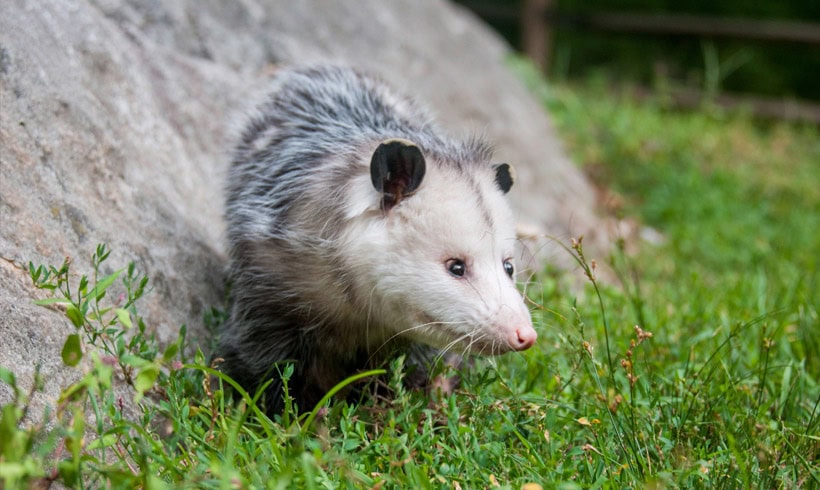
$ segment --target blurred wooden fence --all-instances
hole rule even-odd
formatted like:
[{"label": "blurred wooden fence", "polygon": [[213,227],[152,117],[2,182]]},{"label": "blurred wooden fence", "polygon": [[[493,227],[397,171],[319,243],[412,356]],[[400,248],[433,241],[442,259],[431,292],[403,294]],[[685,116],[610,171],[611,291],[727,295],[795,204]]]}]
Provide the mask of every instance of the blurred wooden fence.
[{"label": "blurred wooden fence", "polygon": [[[815,46],[820,45],[820,23],[742,18],[726,18],[679,14],[657,14],[612,12],[578,13],[563,12],[555,9],[554,0],[523,0],[521,7],[470,0],[461,0],[461,3],[486,19],[520,24],[522,50],[543,72],[549,64],[552,48],[553,30],[557,28],[610,32],[715,38],[747,39],[770,42],[787,42]],[[726,107],[745,105],[755,114],[765,117],[793,120],[807,120],[820,125],[820,104],[755,97],[740,97],[723,94],[713,102]],[[704,98],[690,89],[671,96],[678,104],[689,107],[699,105]]]}]

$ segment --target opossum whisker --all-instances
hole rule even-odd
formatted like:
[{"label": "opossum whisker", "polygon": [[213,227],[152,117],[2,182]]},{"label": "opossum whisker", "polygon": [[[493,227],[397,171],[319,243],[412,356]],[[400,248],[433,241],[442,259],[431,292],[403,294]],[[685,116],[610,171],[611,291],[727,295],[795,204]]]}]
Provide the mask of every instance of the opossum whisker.
[{"label": "opossum whisker", "polygon": [[476,341],[472,333],[468,334],[465,334],[465,337],[469,337],[470,338],[470,342],[465,343],[463,348],[462,349],[462,356],[466,356],[471,350],[472,346],[475,342]]},{"label": "opossum whisker", "polygon": [[[373,297],[377,289],[378,285],[374,285],[369,294],[367,305],[367,313],[365,321],[365,335],[366,345],[369,346],[370,344],[370,333],[372,313],[374,304]],[[375,353],[372,354],[368,360],[368,365],[371,361]]]},{"label": "opossum whisker", "polygon": [[[438,354],[434,357],[433,364],[434,365],[439,362],[441,362],[445,355],[447,355],[451,349],[463,341],[470,334],[464,334],[446,344],[443,348],[439,350]],[[461,357],[465,357],[469,350],[469,345],[466,345],[464,349],[462,350]]]},{"label": "opossum whisker", "polygon": [[395,333],[382,342],[382,344],[374,351],[370,355],[368,362],[372,361],[379,352],[384,348],[392,341],[397,338],[405,334],[414,330],[426,328],[432,325],[441,324],[439,325],[456,324],[460,324],[465,322],[446,322],[432,321],[430,322],[424,323],[409,327],[401,330]]},{"label": "opossum whisker", "polygon": [[434,379],[434,371],[433,367],[445,362],[444,358],[449,354],[452,348],[461,343],[464,345],[461,354],[455,356],[460,359],[463,359],[467,357],[469,353],[470,347],[470,343],[463,343],[465,338],[470,337],[471,333],[465,333],[451,341],[438,351],[435,357],[430,361],[430,370],[428,373],[428,381]]},{"label": "opossum whisker", "polygon": [[493,355],[485,357],[487,361],[493,368],[497,368],[498,366],[497,359],[496,361],[496,356],[491,356]]},{"label": "opossum whisker", "polygon": [[475,333],[476,329],[464,333],[457,338],[448,345],[453,347],[459,344],[463,345],[462,349],[461,356],[464,357],[471,351],[471,347],[475,342]]},{"label": "opossum whisker", "polygon": [[[476,337],[471,336],[471,341],[468,347],[471,349],[473,345],[484,340],[489,335],[486,333],[479,332],[479,335]],[[490,344],[490,355],[493,351],[494,340],[492,340]],[[483,353],[484,349],[482,346],[480,353]]]},{"label": "opossum whisker", "polygon": [[[477,328],[465,335],[471,340],[464,346],[464,353],[474,352],[478,354],[485,354],[484,339],[490,336],[488,333],[482,332]],[[473,351],[474,346],[479,343],[483,346],[477,351]],[[492,340],[490,344],[491,355],[492,353],[492,346],[495,340]]]},{"label": "opossum whisker", "polygon": [[450,349],[459,341],[455,340],[447,344],[442,349],[438,350],[436,354],[430,362],[430,375],[431,377],[434,370],[433,367],[439,364],[444,362],[444,357],[448,354]]}]

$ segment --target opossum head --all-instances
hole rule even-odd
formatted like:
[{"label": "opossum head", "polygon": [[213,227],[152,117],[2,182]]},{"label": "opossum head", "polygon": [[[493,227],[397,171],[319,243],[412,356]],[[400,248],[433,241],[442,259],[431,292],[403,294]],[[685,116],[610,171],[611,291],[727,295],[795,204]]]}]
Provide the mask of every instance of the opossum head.
[{"label": "opossum head", "polygon": [[388,140],[374,150],[370,166],[370,213],[365,225],[357,231],[354,263],[358,272],[367,277],[369,316],[389,336],[397,335],[443,349],[484,354],[497,354],[528,349],[538,336],[533,328],[530,315],[515,285],[514,253],[516,240],[513,215],[504,197],[513,184],[512,168],[507,164],[437,162],[432,155],[429,163],[419,148],[407,140]]}]

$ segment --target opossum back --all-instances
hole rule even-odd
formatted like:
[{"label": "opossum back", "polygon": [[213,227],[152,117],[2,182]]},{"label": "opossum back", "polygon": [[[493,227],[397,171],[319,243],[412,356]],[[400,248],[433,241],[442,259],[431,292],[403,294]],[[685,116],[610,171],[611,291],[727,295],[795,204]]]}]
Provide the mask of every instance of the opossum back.
[{"label": "opossum back", "polygon": [[[353,177],[357,170],[352,164],[369,159],[362,147],[392,137],[412,135],[433,142],[438,139],[429,122],[429,116],[409,99],[395,95],[379,82],[342,67],[322,67],[283,71],[277,76],[271,93],[248,122],[235,151],[229,176],[227,214],[230,237],[264,236],[282,226],[284,216],[295,200],[304,195],[310,185],[341,186],[345,183],[337,181]],[[341,160],[352,163],[346,172],[328,170],[325,176],[338,182],[316,183],[324,175],[321,167]]]}]

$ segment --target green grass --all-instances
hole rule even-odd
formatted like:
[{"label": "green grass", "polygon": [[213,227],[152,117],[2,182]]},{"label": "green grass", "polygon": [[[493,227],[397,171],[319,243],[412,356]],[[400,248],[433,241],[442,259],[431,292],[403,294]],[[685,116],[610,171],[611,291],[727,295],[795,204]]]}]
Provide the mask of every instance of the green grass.
[{"label": "green grass", "polygon": [[[35,284],[56,295],[44,306],[61,308],[77,328],[63,352],[64,362],[84,367],[82,381],[66,388],[57,408],[33,424],[21,422],[32,391],[17,385],[12,372],[0,368],[0,376],[19,396],[0,411],[0,480],[5,488],[26,487],[33,482],[58,481],[72,487],[161,488],[489,488],[536,488],[811,488],[820,485],[820,377],[817,256],[820,249],[820,140],[817,127],[756,122],[742,115],[727,115],[707,108],[694,114],[668,111],[660,101],[634,102],[627,92],[611,92],[601,81],[582,86],[539,89],[572,154],[599,186],[612,189],[611,212],[662,233],[664,241],[654,245],[626,236],[606,255],[590,257],[581,245],[563,244],[578,261],[575,271],[546,270],[528,287],[540,336],[537,346],[525,353],[480,361],[466,374],[459,392],[435,401],[402,388],[400,359],[382,379],[396,392],[390,400],[337,403],[270,421],[257,413],[249,393],[238,404],[229,401],[205,359],[185,336],[162,351],[139,316],[137,299],[147,290],[145,280],[130,266],[113,275],[78,278],[67,267],[30,267]],[[112,387],[120,377],[138,393],[140,416],[127,418]],[[108,251],[97,249],[91,264],[97,272]],[[597,278],[592,259],[616,272]],[[106,290],[123,289],[125,302],[112,301]],[[210,322],[218,324],[221,312],[214,310]]]}]

